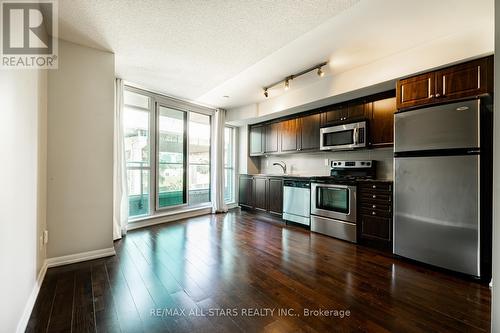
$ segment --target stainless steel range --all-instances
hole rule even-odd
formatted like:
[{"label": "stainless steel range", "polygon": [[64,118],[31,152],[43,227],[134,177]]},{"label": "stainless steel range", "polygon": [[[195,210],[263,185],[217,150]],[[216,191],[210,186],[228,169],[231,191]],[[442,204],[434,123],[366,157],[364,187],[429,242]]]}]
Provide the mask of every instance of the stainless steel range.
[{"label": "stainless steel range", "polygon": [[320,233],[356,243],[357,242],[356,197],[356,180],[373,178],[375,175],[375,161],[331,161],[331,176],[327,177],[316,177],[311,180],[311,230]]}]

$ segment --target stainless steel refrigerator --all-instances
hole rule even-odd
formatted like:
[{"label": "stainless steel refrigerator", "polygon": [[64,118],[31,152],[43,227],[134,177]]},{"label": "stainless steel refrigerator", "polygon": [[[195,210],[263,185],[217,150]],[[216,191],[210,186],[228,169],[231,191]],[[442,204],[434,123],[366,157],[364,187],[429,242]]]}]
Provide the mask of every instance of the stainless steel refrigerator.
[{"label": "stainless steel refrigerator", "polygon": [[481,276],[480,252],[481,204],[480,178],[481,162],[480,130],[481,101],[477,99],[468,101],[414,110],[395,114],[394,171],[394,235],[393,249],[395,254],[429,264],[474,276]]}]

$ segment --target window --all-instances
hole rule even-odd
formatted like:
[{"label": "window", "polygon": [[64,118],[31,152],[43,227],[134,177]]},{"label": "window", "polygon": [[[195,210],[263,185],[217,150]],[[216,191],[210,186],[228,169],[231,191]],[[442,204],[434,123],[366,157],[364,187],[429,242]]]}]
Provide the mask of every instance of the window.
[{"label": "window", "polygon": [[189,123],[189,200],[192,205],[211,201],[210,200],[210,141],[211,137],[210,118],[209,116],[201,114],[191,113]]},{"label": "window", "polygon": [[225,145],[224,150],[224,169],[225,173],[224,178],[225,178],[224,191],[224,199],[225,203],[232,203],[236,201],[235,196],[235,133],[235,129],[231,127],[225,127],[224,132],[224,141]]},{"label": "window", "polygon": [[150,158],[151,154],[150,135],[150,99],[146,96],[140,95],[130,91],[124,91],[124,115],[123,113],[125,155],[127,171],[127,177],[129,201],[129,217],[135,217],[143,215],[148,215],[150,210],[150,191],[151,167]]},{"label": "window", "polygon": [[165,97],[130,87],[126,87],[124,93],[124,113],[125,153],[126,159],[129,202],[129,215],[130,219],[151,215],[157,212],[181,206],[202,204],[210,202],[210,167],[211,111],[202,109],[198,112],[186,110],[186,106]]},{"label": "window", "polygon": [[185,135],[186,112],[168,108],[160,105],[158,109],[157,158],[157,178],[158,182],[157,187],[157,209],[185,204],[187,203],[185,186],[186,182],[185,175],[186,168],[185,167],[186,154]]}]

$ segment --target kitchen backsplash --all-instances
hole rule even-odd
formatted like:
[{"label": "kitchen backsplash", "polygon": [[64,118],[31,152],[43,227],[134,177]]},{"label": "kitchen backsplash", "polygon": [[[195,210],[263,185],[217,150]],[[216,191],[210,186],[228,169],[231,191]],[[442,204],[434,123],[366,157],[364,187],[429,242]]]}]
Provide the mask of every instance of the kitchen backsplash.
[{"label": "kitchen backsplash", "polygon": [[[378,148],[380,149],[333,152],[305,153],[299,153],[287,155],[272,155],[260,157],[260,173],[275,174],[283,172],[279,166],[273,166],[274,162],[284,161],[287,166],[287,173],[295,174],[324,176],[330,174],[329,162],[332,160],[373,160],[377,161],[377,178],[384,179],[393,179],[393,148]],[[328,159],[328,165],[325,165],[325,159]]]}]

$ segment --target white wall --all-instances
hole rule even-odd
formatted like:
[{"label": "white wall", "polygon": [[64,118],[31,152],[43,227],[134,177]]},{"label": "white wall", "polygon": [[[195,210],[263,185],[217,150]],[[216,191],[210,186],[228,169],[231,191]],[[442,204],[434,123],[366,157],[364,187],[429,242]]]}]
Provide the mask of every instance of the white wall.
[{"label": "white wall", "polygon": [[[414,47],[357,67],[319,79],[313,80],[311,84],[305,85],[295,89],[293,87],[288,91],[276,97],[267,99],[259,103],[244,106],[228,110],[226,119],[229,123],[239,126],[250,123],[254,123],[287,115],[372,94],[394,88],[396,79],[445,65],[483,56],[492,53],[494,48],[493,34],[490,30],[471,27],[466,33],[449,35],[445,37],[429,41]],[[240,150],[240,166],[256,164]],[[240,173],[252,172],[243,168]]]},{"label": "white wall", "polygon": [[237,151],[238,159],[238,173],[243,174],[247,174],[245,173],[251,174],[259,172],[259,158],[252,158],[248,157],[248,126],[242,126],[238,128],[238,147]]},{"label": "white wall", "polygon": [[377,149],[371,149],[351,151],[335,152],[324,152],[306,153],[279,155],[270,155],[266,157],[259,157],[260,161],[260,165],[259,172],[269,174],[282,173],[281,168],[277,166],[273,166],[274,162],[284,161],[287,166],[287,173],[311,176],[323,176],[330,175],[330,166],[325,164],[325,159],[331,160],[373,160],[377,161],[377,178],[382,179],[387,179],[392,180],[393,176],[393,148],[379,148]]},{"label": "white wall", "polygon": [[0,250],[0,332],[15,332],[22,317],[31,294],[36,287],[37,276],[45,259],[45,248],[39,246],[38,241],[45,227],[45,189],[46,176],[45,172],[46,152],[45,148],[47,93],[47,76],[45,71],[23,70],[2,70],[0,74],[0,154],[1,158],[0,169],[0,209],[1,213],[0,222],[1,237]]},{"label": "white wall", "polygon": [[[495,69],[494,80],[495,82],[494,93],[494,151],[493,198],[493,251],[493,264],[492,281],[493,285],[492,292],[492,311],[491,315],[492,321],[492,333],[500,332],[500,118],[499,114],[500,106],[500,65],[495,58]],[[495,4],[495,53],[500,54],[500,6],[497,1]]]},{"label": "white wall", "polygon": [[114,55],[61,40],[59,44],[59,70],[50,70],[48,78],[48,189],[47,220],[50,236],[48,247],[48,257],[52,258],[112,247],[112,181],[114,84]]}]

